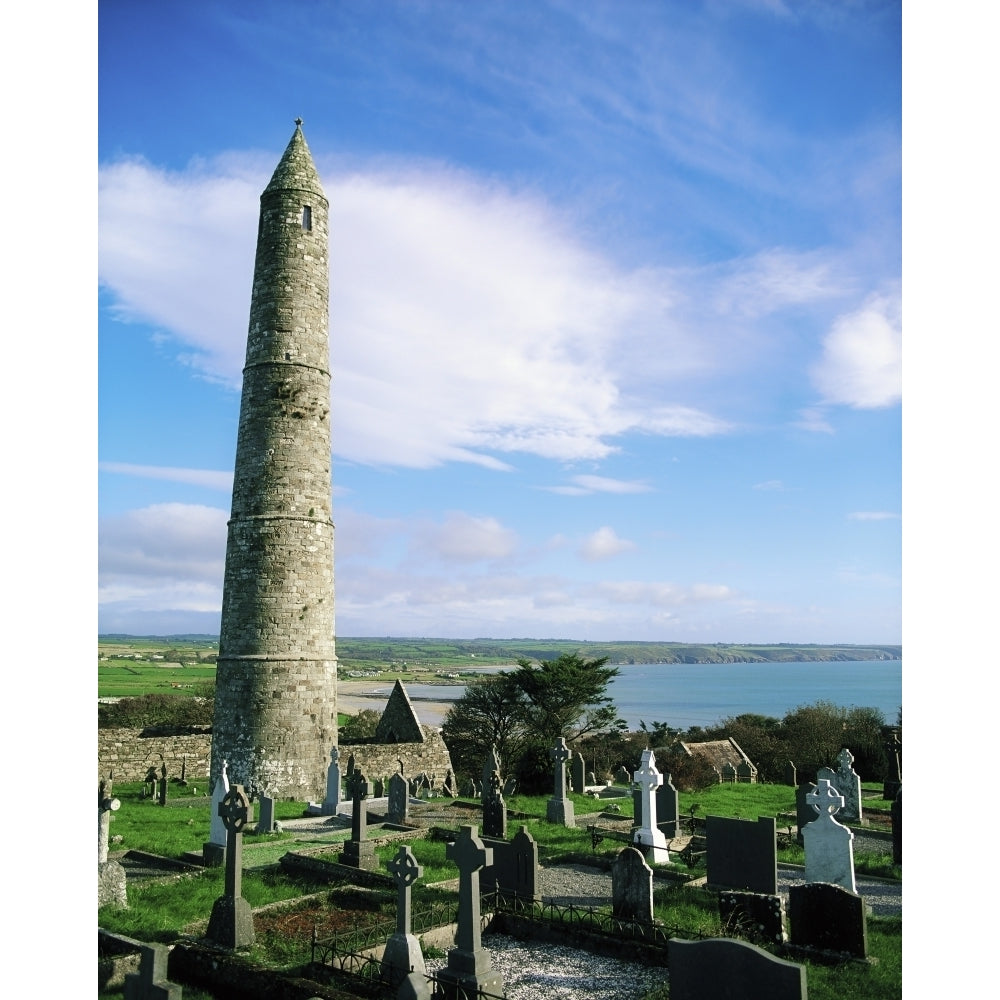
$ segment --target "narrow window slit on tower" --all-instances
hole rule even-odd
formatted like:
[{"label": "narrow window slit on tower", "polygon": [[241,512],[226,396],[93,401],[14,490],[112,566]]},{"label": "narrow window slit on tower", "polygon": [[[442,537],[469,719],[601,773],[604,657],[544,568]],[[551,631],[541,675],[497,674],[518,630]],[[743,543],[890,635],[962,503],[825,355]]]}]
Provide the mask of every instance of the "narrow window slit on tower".
[{"label": "narrow window slit on tower", "polygon": [[311,206],[305,205],[307,206],[303,206],[302,217],[302,229],[305,231],[311,231],[312,227],[312,219]]}]

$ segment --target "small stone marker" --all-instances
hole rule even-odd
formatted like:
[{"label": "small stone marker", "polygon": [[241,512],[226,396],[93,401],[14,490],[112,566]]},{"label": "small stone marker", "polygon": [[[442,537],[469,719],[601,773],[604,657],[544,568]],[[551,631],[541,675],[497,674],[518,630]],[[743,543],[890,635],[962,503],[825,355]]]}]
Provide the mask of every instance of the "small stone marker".
[{"label": "small stone marker", "polygon": [[209,841],[204,843],[202,854],[205,867],[218,867],[225,863],[227,832],[219,808],[230,789],[227,760],[223,760],[220,775],[217,779],[211,793],[210,818],[210,832]]},{"label": "small stone marker", "polygon": [[566,796],[566,786],[565,765],[571,754],[564,738],[559,737],[549,755],[553,762],[554,768],[554,793],[552,798],[547,801],[546,818],[548,822],[564,825],[571,828],[575,826],[575,815],[573,803]]},{"label": "small stone marker", "polygon": [[142,796],[144,798],[152,798],[156,795],[157,773],[155,766],[150,766],[148,769],[144,778],[144,786]]},{"label": "small stone marker", "polygon": [[509,842],[498,838],[482,837],[484,845],[493,851],[493,864],[484,868],[480,875],[482,894],[488,894],[495,891],[507,898],[526,903],[542,900],[538,888],[538,847],[525,825],[521,825],[519,830]]},{"label": "small stone marker", "polygon": [[183,993],[182,986],[168,981],[167,968],[169,951],[166,946],[159,944],[143,944],[140,949],[140,964],[139,973],[126,973],[124,984],[124,1000],[181,1000]]},{"label": "small stone marker", "polygon": [[248,903],[241,895],[242,861],[242,831],[252,819],[252,807],[242,785],[234,784],[219,806],[219,812],[225,823],[227,833],[225,887],[225,895],[217,899],[213,907],[207,930],[207,937],[221,946],[232,949],[250,948],[255,940],[252,912]]},{"label": "small stone marker", "polygon": [[839,819],[845,822],[863,823],[863,816],[861,802],[861,778],[853,769],[854,756],[848,748],[843,748],[837,756],[837,767],[836,771],[823,767],[817,773],[817,784],[821,778],[827,780],[845,800],[839,811]]},{"label": "small stone marker", "polygon": [[816,792],[816,784],[807,781],[796,787],[797,842],[802,846],[803,842],[802,829],[816,818],[816,813],[808,801],[808,796]]},{"label": "small stone marker", "polygon": [[805,851],[805,878],[807,882],[825,882],[838,885],[852,893],[856,892],[853,856],[853,832],[833,817],[842,806],[845,800],[826,778],[819,778],[815,792],[807,796],[807,800],[817,814],[816,819],[802,828]]},{"label": "small stone marker", "polygon": [[168,794],[168,789],[167,770],[164,762],[161,768],[161,775],[158,784],[158,803],[162,806],[166,805]]},{"label": "small stone marker", "polygon": [[398,825],[404,825],[408,822],[409,810],[409,786],[404,776],[397,772],[390,777],[388,784],[388,793],[387,816],[389,822]]},{"label": "small stone marker", "polygon": [[482,800],[483,830],[484,836],[500,838],[506,838],[507,832],[507,807],[502,793],[500,775],[499,771],[494,771],[490,777],[488,785],[484,786],[484,792]]},{"label": "small stone marker", "polygon": [[789,891],[789,904],[791,924],[791,945],[824,951],[849,954],[857,958],[867,958],[867,940],[866,907],[862,897],[839,886],[828,883],[812,883],[804,885],[793,885]]},{"label": "small stone marker", "polygon": [[341,798],[341,772],[339,764],[339,747],[333,746],[330,753],[331,759],[328,768],[326,794],[321,807],[321,815],[336,815]]},{"label": "small stone marker", "polygon": [[388,940],[382,958],[382,980],[388,980],[394,986],[399,986],[411,972],[425,973],[426,969],[419,940],[411,931],[411,889],[413,884],[423,873],[423,868],[417,863],[410,847],[404,844],[400,846],[396,855],[387,866],[396,884],[398,893],[396,931]]},{"label": "small stone marker", "polygon": [[648,748],[642,752],[640,768],[632,776],[638,788],[641,808],[641,815],[638,828],[633,835],[633,845],[642,852],[646,861],[657,864],[666,864],[670,862],[670,858],[665,835],[657,828],[655,792],[663,782],[663,777],[656,768],[654,752]]},{"label": "small stone marker", "polygon": [[463,824],[455,841],[446,846],[446,857],[455,862],[459,870],[459,902],[455,947],[448,952],[448,965],[438,973],[438,980],[446,1000],[461,1000],[478,990],[500,997],[504,992],[502,975],[491,968],[491,958],[481,943],[480,870],[493,864],[493,850],[486,848],[476,833],[476,826]]},{"label": "small stone marker", "polygon": [[670,1000],[807,1000],[806,971],[805,966],[777,958],[756,945],[727,939],[710,939],[702,941],[691,941],[671,938],[669,942],[669,966]]},{"label": "small stone marker", "polygon": [[585,790],[585,762],[581,753],[577,752],[572,755],[570,770],[570,781],[572,792],[579,794],[584,794]]},{"label": "small stone marker", "polygon": [[718,898],[720,920],[727,935],[740,938],[763,945],[781,944],[786,940],[784,902],[781,896],[764,894],[722,891]]},{"label": "small stone marker", "polygon": [[793,762],[789,761],[784,765],[783,778],[783,783],[792,787],[798,787],[797,776],[797,771]]},{"label": "small stone marker", "polygon": [[502,767],[495,743],[491,744],[489,752],[485,756],[482,767],[480,791],[481,795],[485,798],[489,789],[491,777],[494,772],[501,774],[502,781]]},{"label": "small stone marker", "polygon": [[891,805],[890,809],[892,837],[892,852],[893,864],[897,864],[901,865],[901,783],[896,791],[896,795]]},{"label": "small stone marker", "polygon": [[273,798],[261,794],[258,820],[255,832],[259,834],[267,834],[275,832],[275,828],[274,809],[275,803]]},{"label": "small stone marker", "polygon": [[653,910],[653,872],[644,859],[641,852],[633,847],[625,847],[618,855],[612,865],[612,900],[614,917],[619,920],[631,920],[651,925],[654,921]]},{"label": "small stone marker", "polygon": [[680,825],[679,794],[677,789],[673,786],[671,774],[666,774],[663,782],[656,791],[656,807],[657,827],[664,835],[668,841],[680,834]]},{"label": "small stone marker", "polygon": [[352,801],[352,838],[344,844],[344,849],[339,856],[340,863],[351,867],[374,870],[378,863],[373,844],[367,840],[367,809],[365,801],[370,795],[371,787],[360,768],[354,767],[347,780],[347,789]]}]

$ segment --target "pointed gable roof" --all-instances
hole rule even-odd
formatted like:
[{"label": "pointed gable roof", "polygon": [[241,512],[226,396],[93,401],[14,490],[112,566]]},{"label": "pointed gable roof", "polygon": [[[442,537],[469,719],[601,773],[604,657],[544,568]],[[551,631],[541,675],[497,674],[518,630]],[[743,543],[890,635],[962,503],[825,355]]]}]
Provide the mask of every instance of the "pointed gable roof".
[{"label": "pointed gable roof", "polygon": [[297,118],[295,131],[265,190],[263,196],[278,190],[297,190],[314,192],[324,195],[319,176],[301,128],[302,120]]},{"label": "pointed gable roof", "polygon": [[375,732],[375,743],[409,743],[424,742],[425,738],[423,731],[406,691],[401,682],[397,680]]}]

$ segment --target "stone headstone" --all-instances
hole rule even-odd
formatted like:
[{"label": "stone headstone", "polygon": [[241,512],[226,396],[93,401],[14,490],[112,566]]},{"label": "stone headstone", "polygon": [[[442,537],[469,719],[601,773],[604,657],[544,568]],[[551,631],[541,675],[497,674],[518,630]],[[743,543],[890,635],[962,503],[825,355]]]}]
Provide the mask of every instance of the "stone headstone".
[{"label": "stone headstone", "polygon": [[861,778],[853,769],[854,755],[845,747],[839,753],[837,759],[837,767],[835,771],[828,768],[820,768],[817,774],[817,783],[822,779],[826,779],[844,799],[844,804],[839,811],[839,821],[861,823],[863,819],[861,800]]},{"label": "stone headstone", "polygon": [[502,775],[502,771],[501,762],[495,744],[492,744],[484,759],[482,767],[480,791],[484,799],[490,786],[491,778],[494,772]]},{"label": "stone headstone", "polygon": [[485,846],[493,850],[493,864],[481,871],[481,890],[484,894],[498,891],[504,896],[526,902],[541,901],[538,885],[538,847],[525,825],[521,825],[518,831],[510,841],[486,837],[482,838]]},{"label": "stone headstone", "polygon": [[617,784],[631,786],[632,781],[631,776],[627,769],[622,764],[614,771],[614,782]]},{"label": "stone headstone", "polygon": [[612,864],[612,905],[615,918],[621,920],[632,920],[649,924],[654,923],[653,906],[653,872],[644,859],[641,852],[633,847],[624,847]]},{"label": "stone headstone", "polygon": [[390,777],[388,784],[388,793],[387,816],[389,822],[396,824],[403,825],[408,822],[409,812],[409,786],[404,776],[397,772]]},{"label": "stone headstone", "polygon": [[517,779],[513,776],[509,776],[504,783],[503,790],[504,796],[509,798],[515,794],[517,787]]},{"label": "stone headstone", "polygon": [[718,898],[720,920],[727,936],[736,937],[763,945],[781,944],[786,940],[784,902],[780,896],[753,893],[722,891]]},{"label": "stone headstone", "polygon": [[777,958],[758,946],[740,941],[724,939],[693,941],[672,938],[669,942],[669,966],[670,1000],[793,1000],[807,1000],[806,970],[803,965]]},{"label": "stone headstone", "polygon": [[371,792],[371,785],[359,768],[355,767],[347,780],[347,791],[352,801],[352,830],[351,839],[345,842],[344,847],[338,858],[340,864],[372,871],[377,867],[378,861],[374,851],[374,846],[367,838],[367,809],[366,802]]},{"label": "stone headstone", "polygon": [[803,842],[802,831],[804,826],[816,819],[816,812],[808,802],[808,796],[816,791],[816,784],[807,781],[797,786],[796,791],[797,841],[801,846]]},{"label": "stone headstone", "polygon": [[220,774],[213,787],[211,795],[210,812],[210,831],[209,840],[203,844],[203,860],[206,867],[218,867],[225,863],[227,832],[219,807],[230,791],[227,761],[223,760]]},{"label": "stone headstone", "polygon": [[242,831],[252,819],[252,805],[241,784],[235,784],[219,805],[219,812],[224,821],[227,833],[225,885],[225,894],[217,899],[213,907],[207,930],[207,937],[220,946],[231,949],[251,948],[255,939],[252,912],[250,906],[241,894],[242,864]]},{"label": "stone headstone", "polygon": [[791,925],[790,944],[829,952],[846,953],[858,958],[867,958],[867,938],[866,907],[862,897],[839,886],[827,883],[810,883],[805,885],[792,885],[789,890],[789,905]]},{"label": "stone headstone", "polygon": [[883,783],[883,798],[888,801],[893,802],[901,786],[901,728],[896,726],[882,726],[883,746],[886,753],[887,766]]},{"label": "stone headstone", "polygon": [[99,811],[98,846],[99,873],[98,906],[111,905],[127,908],[126,874],[123,866],[117,861],[108,861],[111,813],[120,809],[120,801],[112,796],[112,781],[110,777],[106,781],[102,780],[99,784],[98,807]]},{"label": "stone headstone", "polygon": [[819,778],[815,792],[807,796],[807,800],[817,814],[816,818],[802,829],[805,852],[805,878],[807,882],[824,882],[838,885],[852,893],[856,892],[853,855],[853,832],[834,818],[844,802],[844,798],[827,778]]},{"label": "stone headstone", "polygon": [[158,778],[156,766],[150,766],[147,770],[144,779],[144,784],[142,798],[153,798],[156,793],[156,787]]},{"label": "stone headstone", "polygon": [[158,804],[165,807],[168,797],[168,787],[167,770],[164,763],[161,767],[161,774],[158,783]]},{"label": "stone headstone", "polygon": [[572,757],[570,769],[570,781],[572,792],[579,794],[584,794],[585,788],[585,763],[582,754],[575,752]]},{"label": "stone headstone", "polygon": [[124,1000],[181,1000],[183,993],[181,985],[169,981],[167,967],[169,951],[164,944],[142,944],[140,948],[140,964],[138,973],[127,973],[124,978]]},{"label": "stone headstone", "polygon": [[374,798],[380,798],[384,797],[385,791],[385,784],[383,778],[376,778],[372,783],[372,794]]},{"label": "stone headstone", "polygon": [[770,895],[777,895],[777,868],[776,823],[774,817],[759,817],[757,821],[711,816],[706,816],[706,849],[707,883],[710,888],[739,890]]},{"label": "stone headstone", "polygon": [[493,864],[493,851],[484,846],[473,825],[462,825],[455,841],[446,846],[446,857],[455,862],[459,870],[459,900],[455,947],[448,952],[447,966],[438,973],[438,982],[446,1000],[461,1000],[479,990],[501,996],[504,992],[502,975],[492,968],[490,955],[481,945],[480,870]]},{"label": "stone headstone", "polygon": [[275,803],[272,797],[261,795],[259,798],[259,809],[258,820],[256,828],[256,833],[261,834],[275,833]]},{"label": "stone headstone", "polygon": [[482,802],[483,831],[485,837],[506,838],[507,832],[507,809],[502,792],[499,771],[494,771],[490,777],[488,784],[484,786]]},{"label": "stone headstone", "polygon": [[897,790],[895,798],[890,807],[892,846],[892,853],[893,863],[901,865],[901,785]]},{"label": "stone headstone", "polygon": [[399,987],[395,996],[395,1000],[432,1000],[432,986],[426,975],[416,971],[407,975]]},{"label": "stone headstone", "polygon": [[398,986],[411,971],[423,974],[426,970],[419,940],[412,932],[411,913],[411,886],[423,873],[423,869],[416,861],[411,849],[406,845],[401,845],[395,856],[387,865],[397,887],[397,912],[396,931],[388,940],[383,954],[381,978],[388,981],[394,986]]},{"label": "stone headstone", "polygon": [[633,845],[640,850],[648,863],[665,864],[671,862],[665,836],[657,826],[656,801],[655,792],[663,784],[663,777],[656,768],[654,752],[648,748],[642,751],[640,767],[633,775],[639,794],[641,811],[638,827],[633,836]]},{"label": "stone headstone", "polygon": [[656,789],[656,806],[657,826],[668,840],[680,835],[680,821],[679,798],[678,790],[673,786],[671,776],[666,774],[663,783]]},{"label": "stone headstone", "polygon": [[593,771],[588,771],[586,774],[586,781],[587,785],[592,786],[596,786],[597,782],[596,777]]},{"label": "stone headstone", "polygon": [[554,792],[553,797],[547,801],[546,818],[548,822],[563,825],[571,828],[575,826],[575,813],[573,803],[566,796],[566,778],[565,771],[566,763],[571,754],[564,738],[559,737],[549,755],[553,762],[553,772]]},{"label": "stone headstone", "polygon": [[793,787],[798,787],[796,767],[793,762],[789,761],[785,764],[783,771],[783,784]]}]

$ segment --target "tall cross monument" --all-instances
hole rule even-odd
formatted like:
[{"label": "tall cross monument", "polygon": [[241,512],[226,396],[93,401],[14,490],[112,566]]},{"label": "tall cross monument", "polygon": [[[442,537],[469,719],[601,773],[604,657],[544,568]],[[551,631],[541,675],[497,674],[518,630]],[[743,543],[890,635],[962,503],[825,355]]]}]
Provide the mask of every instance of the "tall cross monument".
[{"label": "tall cross monument", "polygon": [[328,203],[298,119],[292,137],[260,199],[260,211],[237,444],[231,517],[228,529],[210,778],[217,780],[226,759],[231,780],[252,795],[308,800],[325,794],[329,748],[337,736],[330,410]]}]

